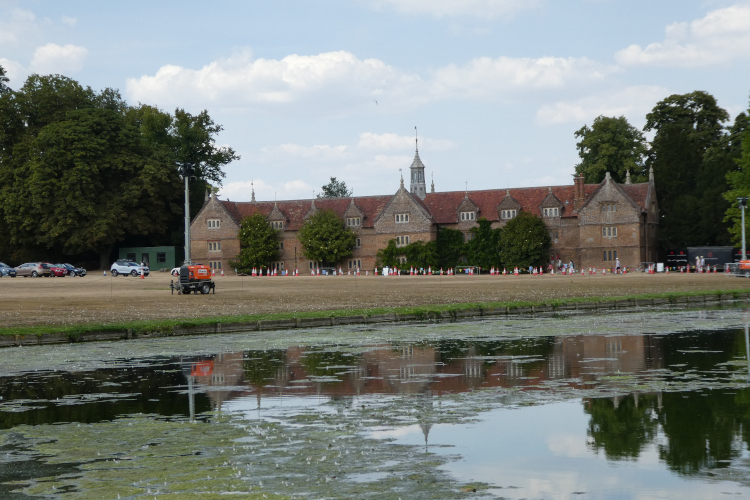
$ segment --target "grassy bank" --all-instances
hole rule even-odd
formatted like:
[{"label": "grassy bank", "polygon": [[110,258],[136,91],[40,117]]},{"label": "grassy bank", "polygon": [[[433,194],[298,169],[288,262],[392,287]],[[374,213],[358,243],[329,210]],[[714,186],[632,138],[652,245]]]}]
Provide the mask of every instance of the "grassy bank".
[{"label": "grassy bank", "polygon": [[207,325],[289,320],[359,316],[369,317],[387,314],[408,315],[420,320],[447,314],[453,316],[462,311],[479,309],[483,310],[507,308],[511,314],[514,309],[543,308],[555,309],[578,304],[604,304],[622,301],[663,299],[673,303],[682,298],[704,296],[721,296],[724,301],[733,298],[745,297],[749,291],[745,289],[734,290],[723,290],[637,294],[612,297],[574,297],[536,302],[520,301],[440,304],[410,307],[388,307],[285,313],[240,315],[216,316],[186,319],[162,319],[102,324],[94,323],[85,323],[74,325],[48,325],[0,328],[0,335],[6,336],[27,335],[63,334],[73,339],[86,333],[130,330],[135,335],[147,335],[157,333],[169,335],[175,328],[187,328]]}]

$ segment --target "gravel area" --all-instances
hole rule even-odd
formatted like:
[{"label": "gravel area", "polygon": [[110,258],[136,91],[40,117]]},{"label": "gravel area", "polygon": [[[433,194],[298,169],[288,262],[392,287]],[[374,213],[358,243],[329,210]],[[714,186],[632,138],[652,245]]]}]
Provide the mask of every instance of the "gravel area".
[{"label": "gravel area", "polygon": [[64,325],[79,323],[102,323],[148,319],[204,317],[209,316],[341,309],[520,300],[537,301],[569,297],[606,297],[658,292],[750,289],[750,280],[716,274],[682,274],[676,273],[655,275],[632,273],[626,275],[524,276],[412,276],[390,277],[375,276],[267,277],[216,277],[216,294],[184,296],[170,293],[169,284],[173,277],[165,273],[155,273],[145,279],[103,276],[94,272],[83,278],[0,278],[0,293],[3,307],[0,313],[0,322],[3,326]]}]

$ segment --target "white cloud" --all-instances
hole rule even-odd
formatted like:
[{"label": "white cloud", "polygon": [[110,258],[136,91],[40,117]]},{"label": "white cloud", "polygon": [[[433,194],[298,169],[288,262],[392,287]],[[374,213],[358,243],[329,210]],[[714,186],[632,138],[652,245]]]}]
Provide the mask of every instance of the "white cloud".
[{"label": "white cloud", "polygon": [[615,57],[619,64],[627,66],[646,66],[650,65],[695,67],[722,64],[737,59],[750,58],[750,6],[737,4],[733,6],[709,12],[706,16],[688,23],[675,23],[665,28],[665,39],[661,42],[651,43],[644,48],[639,45],[634,44],[618,52]]},{"label": "white cloud", "polygon": [[587,446],[585,439],[578,435],[566,434],[550,434],[547,439],[547,444],[550,451],[555,455],[560,456],[573,458],[590,457],[593,453]]},{"label": "white cloud", "polygon": [[0,42],[0,47],[14,45],[24,40],[24,35],[28,36],[30,32],[38,30],[38,24],[35,16],[33,12],[27,10],[17,9],[13,9],[9,11],[0,12]]},{"label": "white cloud", "polygon": [[[398,150],[411,149],[415,147],[415,136],[405,136],[392,133],[377,134],[370,132],[365,132],[360,134],[359,141],[357,145],[358,148],[384,150]],[[445,151],[455,147],[454,142],[443,139],[439,139],[421,138],[420,142],[432,151]]]},{"label": "white cloud", "polygon": [[347,146],[337,146],[323,145],[305,146],[294,144],[284,144],[276,146],[267,146],[261,149],[261,153],[264,160],[268,161],[282,157],[302,159],[309,161],[328,161],[347,157]]},{"label": "white cloud", "polygon": [[422,104],[448,99],[475,99],[501,101],[531,91],[557,89],[600,81],[616,69],[584,58],[476,58],[462,66],[450,65],[435,70],[425,76],[402,71],[377,59],[359,59],[349,52],[339,51],[309,56],[291,55],[279,60],[255,59],[247,51],[231,58],[212,62],[198,70],[171,65],[162,66],[154,75],[127,80],[127,94],[131,100],[148,103],[158,102],[160,106],[168,108],[176,105],[200,108],[222,106],[229,108],[265,106],[300,113],[313,111],[318,116],[327,116],[356,111],[391,113]]},{"label": "white cloud", "polygon": [[431,89],[435,98],[445,98],[450,96],[479,99],[503,100],[510,93],[518,93],[532,90],[564,88],[572,84],[578,84],[604,80],[608,74],[617,70],[613,67],[600,64],[585,58],[560,58],[552,57],[530,58],[520,58],[500,57],[495,59],[484,57],[474,59],[464,66],[449,65],[436,71],[434,79],[431,83]]},{"label": "white cloud", "polygon": [[33,72],[44,73],[58,73],[62,74],[79,71],[83,66],[83,62],[88,53],[87,48],[68,44],[61,46],[53,43],[49,43],[36,49],[31,59],[30,68]]},{"label": "white cloud", "polygon": [[601,115],[610,116],[626,116],[633,125],[637,126],[645,120],[645,116],[654,106],[659,101],[671,94],[666,88],[655,86],[632,86],[619,91],[611,91],[571,101],[562,101],[552,104],[543,106],[537,111],[536,120],[539,125],[553,125],[567,123],[583,123],[588,122]]},{"label": "white cloud", "polygon": [[393,9],[403,14],[416,15],[430,15],[436,17],[451,17],[462,16],[486,18],[492,18],[510,15],[521,10],[526,10],[537,7],[541,2],[537,0],[374,0],[370,4],[377,9],[388,8]]},{"label": "white cloud", "polygon": [[63,15],[61,18],[61,22],[68,25],[72,27],[76,25],[77,24],[77,20],[76,18]]},{"label": "white cloud", "polygon": [[12,88],[20,88],[28,75],[28,72],[21,63],[4,58],[0,58],[0,65],[6,70],[6,76],[10,79],[9,86]]}]

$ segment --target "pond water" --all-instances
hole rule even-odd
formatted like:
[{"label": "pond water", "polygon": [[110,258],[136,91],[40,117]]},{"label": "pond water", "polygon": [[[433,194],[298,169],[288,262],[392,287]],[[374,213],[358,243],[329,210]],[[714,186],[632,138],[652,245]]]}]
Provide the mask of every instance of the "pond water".
[{"label": "pond water", "polygon": [[75,499],[306,498],[450,499],[459,498],[675,498],[750,497],[750,355],[748,329],[750,310],[730,309],[632,312],[592,316],[545,317],[458,323],[339,328],[7,349],[0,351],[0,499],[54,498]]}]

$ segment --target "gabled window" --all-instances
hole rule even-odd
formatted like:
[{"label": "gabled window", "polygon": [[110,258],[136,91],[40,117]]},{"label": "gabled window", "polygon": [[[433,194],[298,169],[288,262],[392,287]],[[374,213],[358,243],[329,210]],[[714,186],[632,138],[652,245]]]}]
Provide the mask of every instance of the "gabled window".
[{"label": "gabled window", "polygon": [[347,227],[359,227],[361,224],[361,218],[359,217],[347,217],[346,219],[346,223]]},{"label": "gabled window", "polygon": [[409,221],[409,214],[395,214],[395,222],[398,223],[408,223]]},{"label": "gabled window", "polygon": [[555,217],[560,215],[559,208],[560,207],[552,207],[548,208],[543,208],[543,216],[546,217]]},{"label": "gabled window", "polygon": [[460,212],[460,220],[463,221],[472,221],[476,219],[476,212],[472,211],[469,211],[465,212]]},{"label": "gabled window", "polygon": [[207,225],[208,229],[216,229],[220,228],[220,219],[207,219]]},{"label": "gabled window", "polygon": [[616,210],[616,204],[612,203],[604,203],[601,205],[601,209],[602,213],[614,213]]},{"label": "gabled window", "polygon": [[512,219],[516,217],[517,215],[517,210],[513,209],[511,210],[502,210],[501,213],[501,218],[505,220]]},{"label": "gabled window", "polygon": [[273,229],[282,230],[284,229],[284,225],[283,221],[271,221],[270,224]]},{"label": "gabled window", "polygon": [[606,238],[612,238],[617,237],[617,227],[615,226],[604,226],[606,227],[602,227],[602,236]]}]

